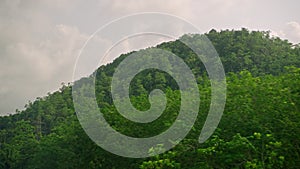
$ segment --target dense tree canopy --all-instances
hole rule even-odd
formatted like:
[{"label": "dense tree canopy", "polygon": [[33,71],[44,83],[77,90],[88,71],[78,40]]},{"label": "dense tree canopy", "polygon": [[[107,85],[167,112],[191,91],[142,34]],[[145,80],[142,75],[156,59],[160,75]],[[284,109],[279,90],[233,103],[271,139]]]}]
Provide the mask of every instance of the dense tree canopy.
[{"label": "dense tree canopy", "polygon": [[[299,168],[300,162],[300,46],[292,44],[285,40],[270,36],[269,32],[250,31],[243,29],[236,31],[225,30],[219,32],[212,30],[205,35],[209,38],[219,54],[225,68],[227,85],[227,100],[225,110],[220,124],[212,137],[202,144],[198,143],[199,134],[206,118],[210,103],[211,86],[209,78],[201,61],[196,57],[194,52],[179,40],[159,44],[156,48],[167,50],[182,58],[191,69],[197,79],[201,100],[198,118],[188,136],[175,147],[169,151],[149,158],[133,159],[121,157],[110,153],[97,146],[85,133],[77,119],[72,100],[72,84],[63,85],[58,92],[51,93],[47,96],[28,103],[23,111],[18,111],[13,115],[0,117],[0,168],[7,169],[27,169],[55,168],[59,169],[98,168],[138,168],[142,169],[169,168],[184,168],[188,169],[209,168]],[[167,94],[167,107],[160,118],[150,123],[143,124],[135,123],[119,115],[113,104],[110,91],[111,80],[116,67],[131,53],[122,55],[113,62],[100,68],[90,77],[83,78],[75,83],[83,90],[87,87],[84,82],[96,76],[96,94],[98,105],[102,108],[102,112],[110,125],[118,131],[127,135],[137,137],[146,137],[153,136],[167,129],[176,119],[180,105],[181,96],[176,82],[171,76],[164,72],[151,69],[139,73],[133,80],[130,87],[130,100],[135,107],[140,110],[147,110],[150,106],[148,98],[149,92],[157,88],[161,89]],[[194,43],[198,42],[202,35],[185,35],[180,39],[187,39]],[[162,144],[148,150],[150,154],[158,149],[164,148]],[[147,49],[142,51],[148,53]]]}]

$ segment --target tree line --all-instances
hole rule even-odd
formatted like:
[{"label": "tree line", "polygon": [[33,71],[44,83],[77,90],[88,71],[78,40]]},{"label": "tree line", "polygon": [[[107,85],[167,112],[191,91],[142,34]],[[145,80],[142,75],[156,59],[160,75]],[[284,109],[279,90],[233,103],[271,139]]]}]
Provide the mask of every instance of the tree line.
[{"label": "tree line", "polygon": [[[226,71],[227,93],[227,100],[225,110],[219,126],[213,135],[203,144],[198,144],[198,137],[205,120],[210,105],[211,91],[210,81],[204,66],[191,49],[179,40],[163,43],[154,47],[170,51],[182,58],[191,69],[197,80],[201,101],[198,117],[195,124],[187,137],[172,149],[162,154],[147,158],[135,159],[121,157],[110,153],[97,146],[86,134],[77,119],[72,100],[72,84],[64,85],[57,91],[27,104],[23,111],[18,111],[13,115],[0,117],[0,168],[7,169],[21,169],[60,168],[64,169],[91,168],[136,168],[145,169],[184,168],[188,169],[199,168],[298,168],[300,164],[300,58],[300,46],[292,44],[285,40],[270,36],[269,32],[249,31],[244,28],[240,30],[224,30],[219,32],[212,30],[205,34],[210,40],[218,52]],[[75,83],[83,90],[88,87],[84,83],[91,78],[96,78],[96,96],[97,102],[105,118],[113,128],[120,132],[133,137],[147,137],[156,135],[163,131],[167,130],[176,119],[180,106],[180,92],[175,80],[169,75],[164,72],[151,69],[139,73],[133,80],[130,87],[130,101],[138,110],[147,110],[150,106],[148,95],[154,89],[158,88],[164,91],[167,97],[167,106],[161,117],[154,122],[143,124],[134,123],[118,114],[111,97],[110,89],[112,77],[115,69],[126,57],[132,53],[122,55],[110,64],[99,67],[90,77],[83,78]],[[203,35],[185,35],[180,38],[197,44]],[[158,145],[149,149],[149,154],[164,148],[164,145]],[[148,50],[142,51],[147,54]]]}]

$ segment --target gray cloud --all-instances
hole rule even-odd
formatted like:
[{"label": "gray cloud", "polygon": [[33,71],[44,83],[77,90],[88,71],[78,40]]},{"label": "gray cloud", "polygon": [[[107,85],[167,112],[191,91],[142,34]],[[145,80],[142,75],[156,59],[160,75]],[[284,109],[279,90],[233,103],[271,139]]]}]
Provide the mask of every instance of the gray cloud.
[{"label": "gray cloud", "polygon": [[[72,80],[72,75],[75,61],[81,47],[91,34],[100,27],[112,20],[122,16],[140,12],[162,12],[172,14],[186,19],[191,22],[203,31],[207,31],[213,28],[218,29],[249,27],[250,29],[273,30],[275,34],[288,39],[295,43],[300,42],[300,20],[299,1],[295,0],[286,1],[230,0],[210,0],[212,1],[202,0],[153,0],[149,1],[143,0],[93,0],[89,1],[75,0],[47,0],[43,1],[27,0],[2,0],[0,4],[0,108],[0,114],[4,114],[22,108],[28,100],[34,100],[36,97],[43,96],[48,92],[57,90],[62,82],[68,82]],[[122,52],[136,49],[160,42],[162,39],[157,40],[148,37],[147,43],[141,44],[139,39],[124,42],[121,46],[118,46],[117,52],[113,53],[107,62]]]},{"label": "gray cloud", "polygon": [[0,15],[1,20],[0,27],[0,39],[1,49],[0,54],[1,60],[0,65],[1,69],[0,78],[0,112],[3,113],[13,112],[17,108],[22,108],[28,100],[34,100],[36,97],[45,95],[47,92],[56,90],[60,85],[61,82],[71,81],[72,72],[72,68],[79,49],[87,38],[89,36],[82,34],[77,28],[68,25],[53,23],[51,19],[50,15],[44,13],[37,8],[32,7],[27,4],[22,4],[22,1],[2,1],[0,6],[2,7],[1,11],[7,15]]}]

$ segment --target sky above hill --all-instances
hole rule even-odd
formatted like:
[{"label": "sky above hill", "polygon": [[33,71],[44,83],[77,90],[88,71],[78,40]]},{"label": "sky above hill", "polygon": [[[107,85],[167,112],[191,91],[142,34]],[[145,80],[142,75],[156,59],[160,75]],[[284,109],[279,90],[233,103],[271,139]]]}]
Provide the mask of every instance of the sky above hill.
[{"label": "sky above hill", "polygon": [[[0,114],[12,113],[17,109],[22,109],[29,100],[33,100],[37,97],[44,96],[49,92],[53,92],[60,87],[62,82],[71,82],[76,59],[81,48],[89,37],[94,32],[100,27],[113,20],[131,14],[142,12],[159,12],[166,13],[183,18],[204,32],[214,29],[218,30],[223,29],[239,29],[243,27],[253,30],[270,30],[272,35],[287,39],[291,42],[296,43],[300,43],[300,1],[294,0],[288,0],[284,1],[276,0],[198,0],[94,0],[87,1],[79,0],[46,0],[42,1],[30,0],[2,0],[0,6]],[[120,48],[119,53],[128,51],[149,45],[153,45],[159,42],[154,37],[141,46],[142,40],[137,40]]]}]

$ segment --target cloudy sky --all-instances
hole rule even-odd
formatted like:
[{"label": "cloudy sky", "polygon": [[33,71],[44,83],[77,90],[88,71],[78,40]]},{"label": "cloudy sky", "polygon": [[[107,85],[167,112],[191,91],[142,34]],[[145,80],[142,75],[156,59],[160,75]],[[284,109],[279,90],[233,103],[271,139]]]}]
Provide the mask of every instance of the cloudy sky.
[{"label": "cloudy sky", "polygon": [[44,96],[49,92],[53,92],[60,87],[62,82],[71,82],[76,59],[81,48],[89,37],[94,32],[100,27],[113,20],[131,14],[142,12],[161,12],[171,14],[183,18],[196,26],[201,30],[206,32],[213,28],[218,30],[223,29],[238,29],[245,27],[251,30],[271,30],[272,34],[288,40],[294,43],[300,43],[300,1],[296,0],[204,0],[109,0],[92,0],[88,1],[80,0],[45,0],[41,1],[31,0],[0,0],[0,7],[0,114],[4,114],[14,112],[17,108],[21,110],[29,100],[33,100],[37,97]]}]

